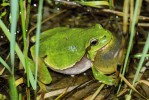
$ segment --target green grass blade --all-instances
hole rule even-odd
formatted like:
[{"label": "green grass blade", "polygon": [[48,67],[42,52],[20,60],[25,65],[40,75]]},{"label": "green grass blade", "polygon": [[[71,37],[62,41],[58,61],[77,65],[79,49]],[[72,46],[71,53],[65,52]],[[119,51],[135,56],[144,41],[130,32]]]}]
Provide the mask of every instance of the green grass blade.
[{"label": "green grass blade", "polygon": [[27,9],[26,14],[27,12],[26,17],[26,30],[28,30],[29,23],[30,17],[30,12],[31,4],[31,0],[28,0],[27,5]]},{"label": "green grass blade", "polygon": [[[141,58],[142,57],[142,53],[140,53],[133,55],[132,58]],[[149,57],[149,54],[144,55],[147,57]]]},{"label": "green grass blade", "polygon": [[87,1],[81,2],[77,1],[77,3],[79,3],[81,5],[93,7],[98,8],[103,8],[103,6],[109,6],[109,2],[107,1]]},{"label": "green grass blade", "polygon": [[37,24],[36,37],[35,50],[36,48],[35,53],[36,51],[35,56],[35,63],[36,61],[35,66],[35,89],[37,84],[37,79],[38,65],[38,60],[39,50],[40,36],[41,23],[42,17],[42,12],[43,4],[43,0],[40,0],[39,2],[38,13]]},{"label": "green grass blade", "polygon": [[26,41],[27,41],[26,37],[26,33],[25,20],[25,15],[24,4],[23,0],[20,0],[20,4],[21,12],[21,19],[22,27],[23,37],[24,49],[24,53],[26,57],[27,55],[27,45]]},{"label": "green grass blade", "polygon": [[11,75],[9,78],[8,82],[9,84],[9,89],[10,99],[13,100],[18,100],[18,95],[16,86],[15,81],[14,75]]},{"label": "green grass blade", "polygon": [[110,9],[113,9],[114,7],[114,1],[113,0],[109,0],[109,5]]},{"label": "green grass blade", "polygon": [[23,98],[22,99],[22,95],[23,94],[19,93],[19,99],[17,100],[22,100]]},{"label": "green grass blade", "polygon": [[9,71],[12,75],[11,70],[7,63],[0,57],[0,61],[8,71]]},{"label": "green grass blade", "polygon": [[[23,0],[20,0],[20,5],[21,13],[21,17],[22,27],[21,25],[22,28],[23,36],[24,50],[24,54],[25,58],[29,57],[28,56],[27,53],[28,55],[27,41],[27,37],[26,33],[27,35],[26,31],[27,29],[26,28],[26,24],[25,13],[24,4]],[[28,64],[27,59],[25,59],[25,64],[27,75],[27,86],[29,87],[30,86],[29,81],[29,76],[30,72],[29,74],[29,68],[27,66]]]},{"label": "green grass blade", "polygon": [[11,22],[11,30],[10,28],[11,33],[10,46],[10,54],[11,62],[12,70],[12,74],[14,74],[14,62],[15,56],[14,58],[15,54],[15,45],[14,47],[15,43],[15,36],[16,32],[17,22],[18,8],[18,0],[11,0],[10,2],[11,16],[12,16],[11,19],[12,17]]}]

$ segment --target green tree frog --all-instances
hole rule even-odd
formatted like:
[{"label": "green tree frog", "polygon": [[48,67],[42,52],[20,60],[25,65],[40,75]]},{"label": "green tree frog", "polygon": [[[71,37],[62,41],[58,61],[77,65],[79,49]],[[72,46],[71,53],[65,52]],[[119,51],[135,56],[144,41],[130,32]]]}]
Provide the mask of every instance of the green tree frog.
[{"label": "green tree frog", "polygon": [[[48,30],[42,33],[41,32],[40,41],[40,45],[39,52],[40,62],[44,62],[48,67],[57,72],[65,74],[78,74],[83,72],[92,67],[94,78],[101,81],[104,83],[109,84],[113,84],[114,80],[110,77],[105,75],[105,74],[109,74],[114,72],[116,69],[115,65],[111,64],[117,60],[112,60],[114,55],[112,52],[118,48],[111,49],[113,48],[111,44],[115,43],[116,40],[112,33],[107,30],[104,29],[101,25],[97,24],[95,26],[88,28],[75,28],[59,27]],[[31,46],[31,53],[34,59],[35,51],[35,46]],[[31,41],[35,41],[35,37],[33,37]],[[112,57],[108,55],[111,53],[112,55]],[[110,49],[114,50],[113,51],[109,51],[109,49]]]}]

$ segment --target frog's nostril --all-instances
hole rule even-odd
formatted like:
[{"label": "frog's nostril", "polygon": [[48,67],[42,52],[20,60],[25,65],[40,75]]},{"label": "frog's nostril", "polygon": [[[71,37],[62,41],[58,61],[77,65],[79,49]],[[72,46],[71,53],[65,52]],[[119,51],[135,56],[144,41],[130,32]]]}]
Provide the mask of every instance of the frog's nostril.
[{"label": "frog's nostril", "polygon": [[108,36],[104,35],[104,39],[105,38]]}]

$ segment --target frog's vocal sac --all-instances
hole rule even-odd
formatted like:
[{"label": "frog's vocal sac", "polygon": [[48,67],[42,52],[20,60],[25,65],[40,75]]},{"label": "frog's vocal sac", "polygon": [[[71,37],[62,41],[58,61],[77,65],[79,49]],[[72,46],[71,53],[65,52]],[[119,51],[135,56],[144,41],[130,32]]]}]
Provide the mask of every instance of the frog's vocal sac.
[{"label": "frog's vocal sac", "polygon": [[84,72],[90,68],[91,68],[91,64],[92,64],[90,60],[88,59],[86,55],[84,55],[82,59],[74,65],[71,67],[63,70],[59,70],[53,69],[50,67],[51,69],[55,71],[60,73],[72,75],[79,74]]}]

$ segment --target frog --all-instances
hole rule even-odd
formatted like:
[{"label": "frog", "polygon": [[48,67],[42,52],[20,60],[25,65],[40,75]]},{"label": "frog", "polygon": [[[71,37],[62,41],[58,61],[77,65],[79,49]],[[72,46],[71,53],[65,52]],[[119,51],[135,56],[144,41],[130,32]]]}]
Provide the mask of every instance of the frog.
[{"label": "frog", "polygon": [[[78,28],[60,27],[56,27],[52,29],[50,29],[41,33],[40,37],[39,52],[39,65],[46,66],[52,70],[63,74],[73,75],[82,73],[91,68],[94,76],[96,80],[98,80],[104,83],[109,85],[113,85],[114,84],[114,80],[111,76],[107,76],[107,74],[110,74],[116,71],[116,65],[111,65],[113,64],[111,63],[116,63],[117,65],[118,60],[116,58],[114,54],[116,52],[120,49],[116,46],[120,44],[116,44],[113,48],[114,43],[118,43],[117,39],[113,36],[111,32],[103,28],[100,24],[98,24],[94,25],[94,26],[86,28]],[[33,45],[30,49],[33,59],[35,59],[35,45]],[[35,37],[32,37],[32,41],[35,42]],[[109,55],[112,54],[112,56]],[[114,57],[115,59],[112,58]],[[40,69],[42,68],[41,66]]]}]

